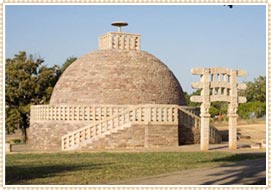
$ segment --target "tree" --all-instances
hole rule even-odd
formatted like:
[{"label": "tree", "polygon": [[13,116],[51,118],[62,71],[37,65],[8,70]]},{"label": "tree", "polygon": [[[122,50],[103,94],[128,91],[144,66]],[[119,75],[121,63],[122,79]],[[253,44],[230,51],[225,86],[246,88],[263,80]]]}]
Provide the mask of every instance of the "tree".
[{"label": "tree", "polygon": [[67,58],[65,62],[62,66],[61,69],[61,73],[65,73],[64,72],[68,67],[70,65],[75,61],[78,59],[75,57],[70,57],[68,58]]},{"label": "tree", "polygon": [[228,104],[228,102],[217,101],[215,102],[211,102],[210,108],[210,112],[209,110],[211,117],[214,117],[220,115],[220,116],[225,115],[227,114]]},{"label": "tree", "polygon": [[246,89],[241,91],[239,95],[245,96],[247,99],[247,103],[241,104],[238,109],[238,113],[241,118],[249,118],[252,113],[253,113],[255,117],[261,117],[265,115],[266,113],[266,76],[260,76],[257,78],[255,78],[253,82],[247,82],[247,87]]},{"label": "tree", "polygon": [[246,90],[242,91],[241,94],[245,96],[246,96],[248,102],[253,101],[267,102],[266,101],[266,76],[260,76],[257,78],[255,78],[253,82],[248,82],[246,83],[247,87]]},{"label": "tree", "polygon": [[248,102],[240,105],[239,104],[238,113],[241,118],[245,119],[254,118],[252,117],[258,118],[264,116],[266,112],[266,104],[265,102],[254,101],[252,102]]},{"label": "tree", "polygon": [[41,64],[45,61],[39,58],[34,60],[33,56],[27,56],[26,52],[21,51],[11,59],[6,59],[6,78],[5,85],[6,93],[5,97],[6,101],[6,132],[9,133],[13,132],[16,129],[21,129],[23,138],[23,142],[27,140],[26,128],[29,126],[30,108],[31,104],[43,104],[48,102],[54,86],[57,80],[60,75],[60,69],[57,65],[50,68]]}]

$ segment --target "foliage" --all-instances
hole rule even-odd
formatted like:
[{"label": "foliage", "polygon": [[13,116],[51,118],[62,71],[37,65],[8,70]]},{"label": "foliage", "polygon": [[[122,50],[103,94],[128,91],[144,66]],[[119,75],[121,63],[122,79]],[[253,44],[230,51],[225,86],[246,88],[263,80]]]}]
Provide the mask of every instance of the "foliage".
[{"label": "foliage", "polygon": [[244,160],[265,157],[265,154],[232,154],[228,152],[152,152],[130,153],[84,153],[76,152],[74,153],[55,153],[21,154],[8,154],[6,157],[6,184],[10,185],[15,184],[23,185],[24,184],[52,184],[57,184],[61,185],[66,184],[80,185],[93,184],[109,184],[116,183],[121,180],[161,174],[171,172],[195,168],[200,168],[218,166],[222,164]]},{"label": "foliage", "polygon": [[67,58],[65,62],[62,66],[61,69],[61,73],[63,73],[69,66],[70,65],[75,61],[78,59],[75,57],[70,57],[68,58]]},{"label": "foliage", "polygon": [[26,133],[26,129],[29,125],[30,107],[33,104],[43,104],[48,102],[54,86],[59,76],[59,66],[54,66],[49,68],[41,64],[45,61],[39,58],[34,60],[33,56],[27,56],[26,52],[20,52],[11,59],[6,59],[6,77],[5,86],[6,94],[5,92],[6,108],[6,132],[9,133],[13,132],[16,129],[21,129],[24,142],[27,138]]},{"label": "foliage", "polygon": [[228,106],[228,102],[222,102],[218,101],[220,102],[212,102],[210,108],[210,112],[209,110],[211,117],[214,117],[220,115],[226,115],[227,113]]},{"label": "foliage", "polygon": [[247,87],[246,90],[241,91],[240,94],[245,96],[246,97],[248,102],[255,101],[266,102],[266,76],[260,76],[257,78],[255,78],[253,82],[248,82],[246,83]]},{"label": "foliage", "polygon": [[12,140],[13,144],[20,144],[21,143],[21,139],[16,139]]},{"label": "foliage", "polygon": [[[249,102],[242,104],[240,104],[238,108],[238,113],[240,117],[244,119],[248,119],[253,117],[258,118],[264,116],[266,111],[266,104],[265,102],[255,101],[251,101],[253,102]],[[253,114],[254,112],[254,116]]]},{"label": "foliage", "polygon": [[238,113],[240,117],[245,119],[250,118],[251,114],[253,114],[254,113],[256,118],[263,117],[266,113],[266,76],[260,76],[256,78],[255,78],[253,82],[248,82],[246,83],[247,87],[246,89],[241,91],[240,95],[244,96],[247,98],[247,102],[243,104],[240,104],[238,108]]},{"label": "foliage", "polygon": [[33,55],[27,56],[26,52],[21,51],[11,59],[6,59],[6,81],[5,85],[6,91],[6,131],[8,134],[13,132],[17,129],[21,129],[24,142],[27,138],[26,129],[29,125],[30,110],[30,106],[34,104],[45,104],[49,102],[54,86],[58,80],[61,75],[70,64],[74,62],[78,58],[72,57],[68,58],[62,66],[61,68],[56,65],[52,67],[48,67],[45,65],[43,65],[44,60],[39,58],[34,60]]}]

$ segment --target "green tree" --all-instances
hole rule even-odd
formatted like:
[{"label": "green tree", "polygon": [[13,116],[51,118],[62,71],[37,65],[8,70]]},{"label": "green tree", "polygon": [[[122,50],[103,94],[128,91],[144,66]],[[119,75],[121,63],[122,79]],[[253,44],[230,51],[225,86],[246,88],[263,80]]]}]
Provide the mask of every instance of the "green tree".
[{"label": "green tree", "polygon": [[215,102],[211,102],[210,109],[209,111],[212,118],[213,117],[219,115],[226,115],[227,113],[228,106],[228,102],[224,102],[219,101]]},{"label": "green tree", "polygon": [[247,102],[243,104],[239,105],[238,112],[238,113],[240,117],[245,119],[249,118],[253,113],[255,118],[256,117],[261,117],[265,115],[266,113],[266,76],[260,76],[256,78],[251,82],[247,82],[247,87],[246,89],[241,91],[240,95],[244,96],[247,98]]},{"label": "green tree", "polygon": [[78,59],[75,57],[70,57],[68,58],[67,58],[65,62],[62,66],[61,69],[61,73],[65,73],[64,72],[69,66],[70,65],[75,61]]},{"label": "green tree", "polygon": [[6,108],[6,132],[9,133],[13,132],[16,129],[21,129],[22,131],[23,140],[26,141],[27,139],[26,129],[29,125],[30,109],[31,104],[43,104],[48,102],[54,86],[60,74],[60,69],[57,65],[50,68],[43,65],[44,60],[40,59],[34,59],[33,56],[27,56],[26,52],[20,52],[11,59],[6,59],[6,77],[5,86],[6,94],[5,92]]},{"label": "green tree", "polygon": [[246,82],[247,86],[246,90],[242,91],[241,92],[242,95],[246,96],[247,100],[247,102],[255,101],[266,102],[266,77],[264,76],[260,76],[257,78],[255,78],[253,82]]}]

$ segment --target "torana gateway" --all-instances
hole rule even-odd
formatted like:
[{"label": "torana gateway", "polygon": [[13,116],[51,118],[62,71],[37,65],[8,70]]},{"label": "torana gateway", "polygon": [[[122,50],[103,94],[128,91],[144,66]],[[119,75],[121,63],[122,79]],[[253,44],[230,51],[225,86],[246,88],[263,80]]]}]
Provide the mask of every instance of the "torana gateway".
[{"label": "torana gateway", "polygon": [[[147,52],[140,50],[140,35],[121,32],[120,28],[118,32],[109,32],[99,37],[99,49],[83,56],[70,65],[62,75],[54,88],[49,105],[36,105],[31,107],[31,115],[30,126],[28,130],[28,143],[33,149],[44,150],[108,149],[117,148],[154,147],[167,146],[178,146],[184,144],[200,143],[200,118],[196,113],[195,109],[187,107],[185,98],[180,84],[168,67],[157,58]],[[221,143],[221,138],[214,127],[210,126],[209,143]],[[111,24],[119,27],[127,25],[124,21]]]}]

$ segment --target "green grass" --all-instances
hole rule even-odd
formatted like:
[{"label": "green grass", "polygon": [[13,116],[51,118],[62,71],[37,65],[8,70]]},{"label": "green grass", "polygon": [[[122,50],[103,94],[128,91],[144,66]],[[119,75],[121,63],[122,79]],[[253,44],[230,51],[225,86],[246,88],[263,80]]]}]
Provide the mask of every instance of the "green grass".
[{"label": "green grass", "polygon": [[148,176],[194,168],[202,167],[215,166],[223,163],[239,161],[247,159],[253,159],[266,156],[263,154],[235,154],[223,152],[157,152],[153,153],[60,153],[26,154],[10,154],[6,155],[6,185],[17,184],[57,184],[62,185],[75,184],[79,185],[92,184],[110,184],[110,182],[131,178]]}]

